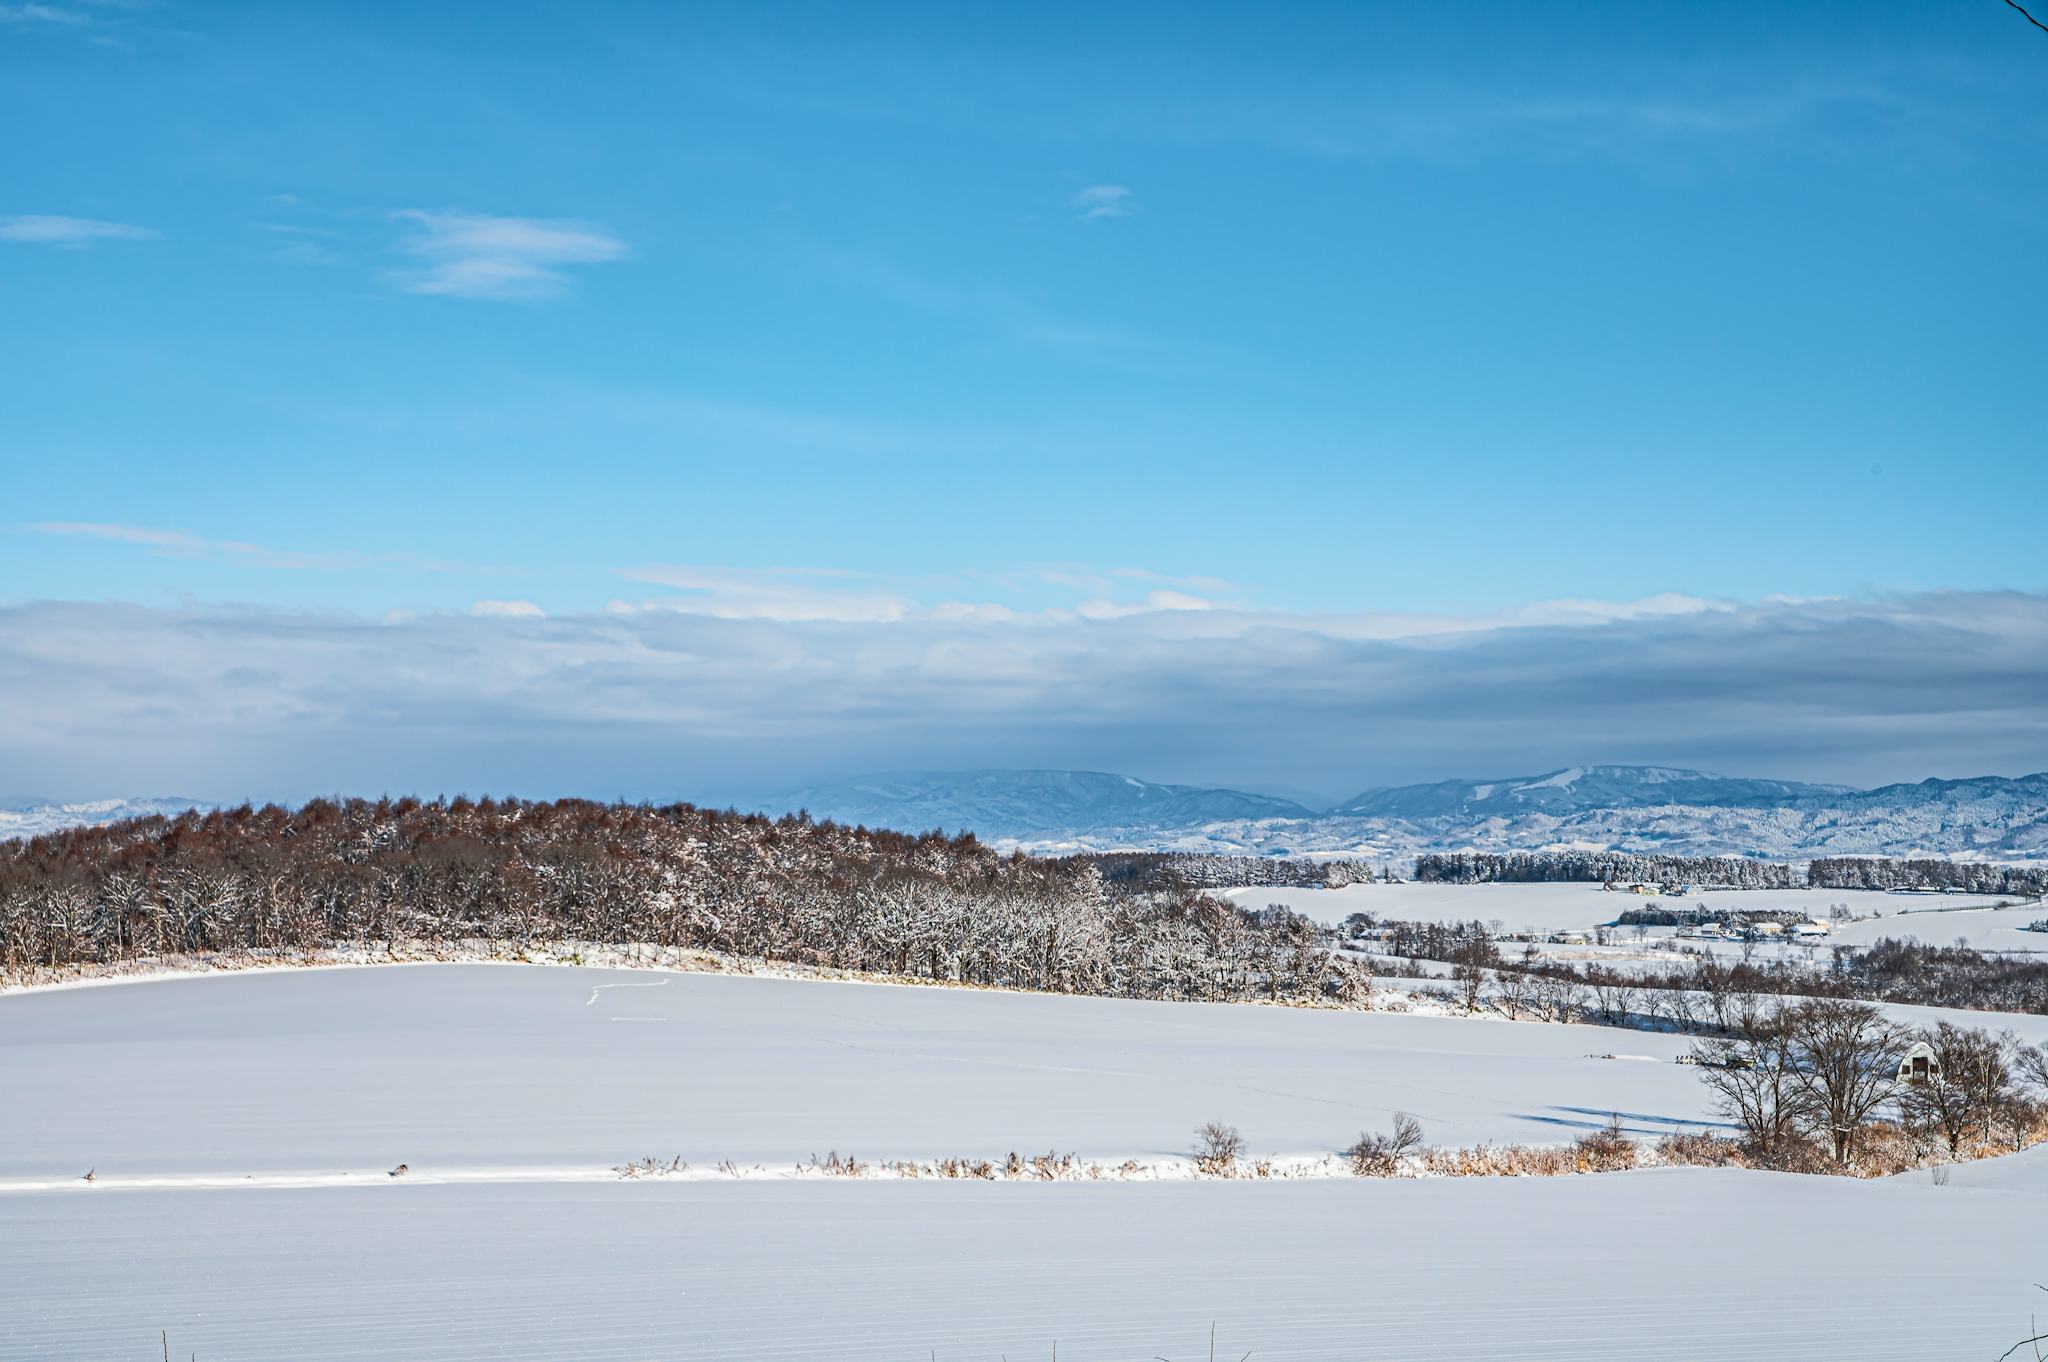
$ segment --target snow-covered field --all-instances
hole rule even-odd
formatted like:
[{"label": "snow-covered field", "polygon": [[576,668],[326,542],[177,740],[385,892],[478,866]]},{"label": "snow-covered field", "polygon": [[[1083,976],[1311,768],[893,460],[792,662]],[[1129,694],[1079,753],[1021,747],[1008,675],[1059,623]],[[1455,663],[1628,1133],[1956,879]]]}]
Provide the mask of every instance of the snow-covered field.
[{"label": "snow-covered field", "polygon": [[1156,1357],[1201,1362],[1216,1323],[1216,1357],[1274,1362],[1916,1362],[1996,1358],[2038,1309],[2048,1178],[1980,1190],[1961,1181],[1942,1188],[1922,1175],[1881,1183],[1708,1169],[1546,1180],[1019,1184],[771,1182],[157,1192],[0,1197],[0,1356],[23,1362],[150,1362],[166,1329],[173,1354],[215,1362],[503,1362],[924,1362],[1048,1362],[1125,1362]]},{"label": "snow-covered field", "polygon": [[1884,937],[1911,939],[1935,945],[1951,945],[1960,940],[1981,951],[2007,954],[2026,953],[2048,955],[2048,933],[2024,930],[2030,923],[2048,918],[2048,904],[2016,904],[2008,908],[1976,907],[1905,897],[1905,907],[1884,917],[1847,923],[1829,934],[1833,943],[1864,947]]},{"label": "snow-covered field", "polygon": [[553,967],[429,965],[206,976],[0,995],[0,1358],[7,1362],[116,1362],[173,1352],[213,1361],[617,1362],[658,1357],[743,1362],[1049,1359],[1202,1359],[1213,1320],[1219,1358],[1443,1361],[1991,1358],[2024,1333],[2041,1276],[2048,1165],[2037,1154],[1958,1170],[1946,1187],[1921,1174],[1878,1182],[1697,1169],[1554,1179],[1003,1183],[806,1179],[621,1181],[606,1170],[643,1153],[785,1166],[831,1148],[877,1158],[1072,1150],[1090,1157],[1173,1158],[1198,1120],[1234,1121],[1260,1153],[1322,1153],[1408,1109],[1438,1143],[1565,1140],[1615,1112],[1645,1134],[1708,1120],[1677,1038],[1542,1024]]},{"label": "snow-covered field", "polygon": [[[1070,1151],[1091,1159],[1169,1160],[1186,1154],[1194,1125],[1213,1118],[1240,1126],[1256,1154],[1326,1154],[1408,1110],[1438,1144],[1561,1142],[1619,1112],[1645,1135],[1704,1125],[1710,1118],[1678,1037],[1498,1021],[623,971],[476,965],[316,970],[188,978],[0,995],[0,1183],[69,1181],[96,1167],[102,1188],[129,1178],[381,1172],[402,1161],[421,1174],[480,1169],[602,1170],[643,1155],[783,1166],[834,1150],[887,1160]],[[1655,1061],[1589,1058],[1615,1052]]]}]

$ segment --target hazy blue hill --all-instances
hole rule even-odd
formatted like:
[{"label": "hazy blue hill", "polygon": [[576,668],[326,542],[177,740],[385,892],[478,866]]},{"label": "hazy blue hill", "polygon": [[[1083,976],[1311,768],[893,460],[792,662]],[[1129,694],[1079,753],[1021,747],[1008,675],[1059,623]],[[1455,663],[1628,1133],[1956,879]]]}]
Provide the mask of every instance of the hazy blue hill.
[{"label": "hazy blue hill", "polygon": [[1289,800],[1235,790],[1154,783],[1112,773],[1054,770],[983,770],[960,772],[900,772],[860,778],[795,792],[777,801],[789,809],[806,808],[815,818],[917,831],[926,829],[971,830],[986,838],[1024,838],[1069,830],[1137,827],[1176,828],[1224,820],[1305,819],[1315,816],[1309,808]]},{"label": "hazy blue hill", "polygon": [[1854,792],[1845,787],[1723,776],[1694,770],[1652,766],[1599,765],[1566,768],[1541,775],[1485,780],[1460,780],[1368,790],[1330,811],[1334,814],[1419,819],[1464,814],[1512,814],[1536,810],[1558,812],[1680,804],[1707,807],[1776,807],[1814,798],[1837,798]]}]

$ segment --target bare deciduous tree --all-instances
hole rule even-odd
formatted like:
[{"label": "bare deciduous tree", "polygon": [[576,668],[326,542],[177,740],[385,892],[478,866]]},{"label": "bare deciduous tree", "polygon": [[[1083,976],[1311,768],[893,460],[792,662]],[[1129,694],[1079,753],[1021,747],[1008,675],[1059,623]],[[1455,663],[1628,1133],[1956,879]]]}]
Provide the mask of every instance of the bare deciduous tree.
[{"label": "bare deciduous tree", "polygon": [[1745,1144],[1763,1163],[1776,1162],[1790,1142],[1799,1139],[1799,1131],[1814,1105],[1796,1070],[1789,1021],[1783,1008],[1776,1007],[1743,1015],[1733,1036],[1696,1044],[1691,1056],[1703,1081],[1714,1094],[1716,1113],[1740,1126]]},{"label": "bare deciduous tree", "polygon": [[1999,1036],[1941,1021],[1919,1036],[1935,1051],[1937,1073],[1928,1080],[1906,1086],[1899,1095],[1902,1112],[1910,1124],[1940,1137],[1950,1154],[1960,1154],[1972,1134],[1989,1144],[1994,1121],[2001,1109],[2014,1095],[2009,1055],[2018,1046],[2010,1033]]},{"label": "bare deciduous tree", "polygon": [[1872,1004],[1818,997],[1789,1008],[1785,1014],[1794,1072],[1812,1107],[1811,1118],[1827,1139],[1837,1164],[1849,1163],[1858,1131],[1899,1092],[1897,1068],[1910,1034]]}]

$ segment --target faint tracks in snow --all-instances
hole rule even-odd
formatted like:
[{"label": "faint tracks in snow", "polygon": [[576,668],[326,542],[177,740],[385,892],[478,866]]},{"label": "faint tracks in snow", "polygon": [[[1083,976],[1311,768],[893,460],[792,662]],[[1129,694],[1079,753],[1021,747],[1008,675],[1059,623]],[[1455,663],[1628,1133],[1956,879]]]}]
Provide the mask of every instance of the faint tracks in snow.
[{"label": "faint tracks in snow", "polygon": [[[664,987],[671,982],[671,977],[664,977],[653,982],[625,982],[595,985],[584,1005],[588,1007],[594,1005],[602,992],[614,989],[644,989]],[[666,1021],[666,1018],[632,1017],[611,1017],[611,1021]]]},{"label": "faint tracks in snow", "polygon": [[668,979],[656,979],[651,983],[601,983],[589,991],[591,996],[584,999],[584,1006],[588,1007],[598,1001],[598,994],[607,989],[666,989],[669,983]]}]

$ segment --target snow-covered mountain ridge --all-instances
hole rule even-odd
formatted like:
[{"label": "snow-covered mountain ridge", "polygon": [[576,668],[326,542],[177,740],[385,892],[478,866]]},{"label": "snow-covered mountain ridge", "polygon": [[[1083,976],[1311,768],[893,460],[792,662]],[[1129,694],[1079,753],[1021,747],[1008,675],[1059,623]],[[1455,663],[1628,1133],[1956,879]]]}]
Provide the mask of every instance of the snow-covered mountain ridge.
[{"label": "snow-covered mountain ridge", "polygon": [[1463,780],[1367,790],[1330,811],[1340,815],[1417,818],[1495,813],[1507,815],[1536,810],[1551,812],[1672,805],[1775,807],[1807,799],[1853,794],[1849,787],[1727,777],[1680,768],[1600,765],[1568,768],[1533,777],[1515,777],[1484,781]]},{"label": "snow-covered mountain ridge", "polygon": [[1530,850],[1570,848],[1695,855],[1751,855],[1788,859],[1830,855],[1964,856],[2007,861],[2048,857],[2048,775],[1922,781],[1869,790],[1717,775],[1678,768],[1605,765],[1567,768],[1539,775],[1370,789],[1321,813],[1296,802],[1234,790],[1158,785],[1112,774],[1048,771],[912,772],[819,787],[775,802],[779,808],[807,808],[814,817],[906,829],[971,829],[986,840],[1042,852],[1125,849],[1176,850],[1237,854],[1405,854],[1426,850]]},{"label": "snow-covered mountain ridge", "polygon": [[30,799],[0,800],[0,841],[37,836],[74,827],[97,826],[133,818],[155,815],[173,816],[189,809],[202,809],[210,806],[194,800],[172,797],[151,797],[131,799],[112,799],[67,803],[45,802]]},{"label": "snow-covered mountain ridge", "polygon": [[[1113,773],[1048,770],[895,773],[828,784],[749,804],[773,813],[806,808],[814,818],[908,831],[969,830],[991,843],[1046,853],[1097,850],[1169,850],[1230,854],[1403,856],[1422,851],[1583,849],[1685,855],[1750,855],[1789,860],[1826,856],[1935,856],[2007,861],[2048,859],[2048,773],[1897,784],[1870,790],[1723,776],[1677,768],[1609,766],[1569,767],[1540,775],[1369,789],[1324,812],[1290,799],[1233,789],[1155,783]],[[0,802],[0,840],[208,806],[188,799],[150,798],[72,803]]]}]

